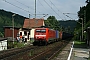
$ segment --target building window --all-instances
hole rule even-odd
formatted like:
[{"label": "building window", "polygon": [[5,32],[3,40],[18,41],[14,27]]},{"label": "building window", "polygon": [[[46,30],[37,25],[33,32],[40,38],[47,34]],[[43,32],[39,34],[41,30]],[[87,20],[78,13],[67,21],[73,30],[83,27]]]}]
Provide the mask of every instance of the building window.
[{"label": "building window", "polygon": [[28,32],[24,31],[24,35],[27,35],[27,33]]},{"label": "building window", "polygon": [[20,32],[20,36],[22,36],[22,32]]}]

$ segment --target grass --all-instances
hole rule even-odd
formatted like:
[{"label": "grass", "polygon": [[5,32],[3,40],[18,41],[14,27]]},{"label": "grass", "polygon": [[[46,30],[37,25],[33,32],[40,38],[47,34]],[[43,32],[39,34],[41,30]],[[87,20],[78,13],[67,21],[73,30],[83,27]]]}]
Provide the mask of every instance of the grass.
[{"label": "grass", "polygon": [[16,42],[15,40],[14,45],[12,41],[8,41],[8,49],[15,48],[20,48],[25,46],[27,46],[23,44],[25,43]]},{"label": "grass", "polygon": [[20,48],[25,46],[24,43],[20,43],[16,42],[14,44],[14,48],[18,48],[16,47]]},{"label": "grass", "polygon": [[90,58],[88,59],[89,60],[90,60]]},{"label": "grass", "polygon": [[[29,44],[25,44],[24,42],[19,43],[21,42],[14,41],[14,43],[13,45],[13,41],[8,41],[8,49],[15,48],[20,48],[25,46]],[[30,42],[29,40],[29,43],[33,43],[34,41],[35,40],[31,40]]]},{"label": "grass", "polygon": [[87,48],[86,42],[81,41],[77,40],[76,42],[75,40],[74,47],[75,48]]}]

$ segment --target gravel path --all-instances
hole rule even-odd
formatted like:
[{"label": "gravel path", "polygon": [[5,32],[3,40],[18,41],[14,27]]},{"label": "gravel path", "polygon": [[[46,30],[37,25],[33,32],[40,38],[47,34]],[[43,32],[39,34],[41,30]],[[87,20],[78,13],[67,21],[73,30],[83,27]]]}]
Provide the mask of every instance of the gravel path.
[{"label": "gravel path", "polygon": [[67,45],[62,51],[62,52],[59,53],[58,56],[57,56],[53,59],[51,60],[67,60],[68,56],[70,52],[70,48],[72,44],[72,42],[71,42],[68,44]]}]

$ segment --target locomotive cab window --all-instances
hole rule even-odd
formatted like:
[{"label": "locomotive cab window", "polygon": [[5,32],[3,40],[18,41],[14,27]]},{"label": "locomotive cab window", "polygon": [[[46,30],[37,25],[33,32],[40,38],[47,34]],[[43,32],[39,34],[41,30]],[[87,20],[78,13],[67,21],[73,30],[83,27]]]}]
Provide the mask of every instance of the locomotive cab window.
[{"label": "locomotive cab window", "polygon": [[44,32],[45,34],[46,30],[36,30],[36,32]]},{"label": "locomotive cab window", "polygon": [[40,32],[40,30],[36,30],[36,32]]},{"label": "locomotive cab window", "polygon": [[42,30],[40,31],[45,33],[46,31],[47,30]]}]

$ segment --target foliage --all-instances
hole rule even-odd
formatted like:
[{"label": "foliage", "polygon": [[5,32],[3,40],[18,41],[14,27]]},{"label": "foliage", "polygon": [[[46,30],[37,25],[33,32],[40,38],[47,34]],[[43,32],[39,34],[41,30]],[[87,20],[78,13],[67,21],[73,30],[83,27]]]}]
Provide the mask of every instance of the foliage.
[{"label": "foliage", "polygon": [[70,33],[72,33],[73,32],[75,27],[76,27],[76,21],[74,20],[61,21],[56,19],[55,16],[50,16],[46,19],[48,20],[45,20],[45,25],[53,29],[61,31],[60,30]]},{"label": "foliage", "polygon": [[20,48],[25,46],[24,43],[14,42],[14,48]]},{"label": "foliage", "polygon": [[15,40],[13,45],[13,41],[8,40],[7,43],[8,41],[8,46],[7,44],[8,48],[8,49],[15,48],[19,48],[27,46],[23,44],[25,43],[20,43],[16,41]]},{"label": "foliage", "polygon": [[[0,10],[0,36],[1,38],[3,34],[4,37],[4,31],[3,26],[12,26],[12,16],[14,13],[3,10]],[[13,17],[14,19],[14,26],[18,27],[22,27],[24,22],[25,17],[21,16],[17,14]]]},{"label": "foliage", "polygon": [[[87,27],[90,27],[90,1],[86,6],[80,7],[80,11],[78,11],[78,14],[79,20],[77,21],[81,23],[81,24],[78,23],[76,28],[75,33],[78,32],[77,38],[78,37],[81,35],[82,28],[82,21],[83,23],[84,29],[83,30],[87,29]],[[84,41],[86,38],[86,33],[84,33]],[[80,39],[80,38],[79,37],[79,39]]]},{"label": "foliage", "polygon": [[[87,24],[90,20],[90,4],[89,2],[86,6],[82,7],[80,7],[80,11],[78,11],[79,20],[78,20],[81,24],[82,22],[81,18],[82,18],[84,23]],[[89,23],[89,25],[90,25],[90,24]]]},{"label": "foliage", "polygon": [[86,43],[78,40],[76,42],[75,40],[74,47],[77,48],[77,47],[80,48],[86,48],[87,47]]},{"label": "foliage", "polygon": [[7,48],[9,49],[14,48],[13,42],[11,41],[7,41],[8,45],[7,43]]},{"label": "foliage", "polygon": [[45,22],[45,25],[51,28],[56,30],[60,30],[60,28],[59,23],[55,17],[56,16],[49,16]]},{"label": "foliage", "polygon": [[0,33],[0,37],[4,37],[3,33],[1,31]]},{"label": "foliage", "polygon": [[59,21],[61,27],[63,31],[71,33],[73,32],[76,26],[77,22],[74,20],[68,20],[66,21]]}]

